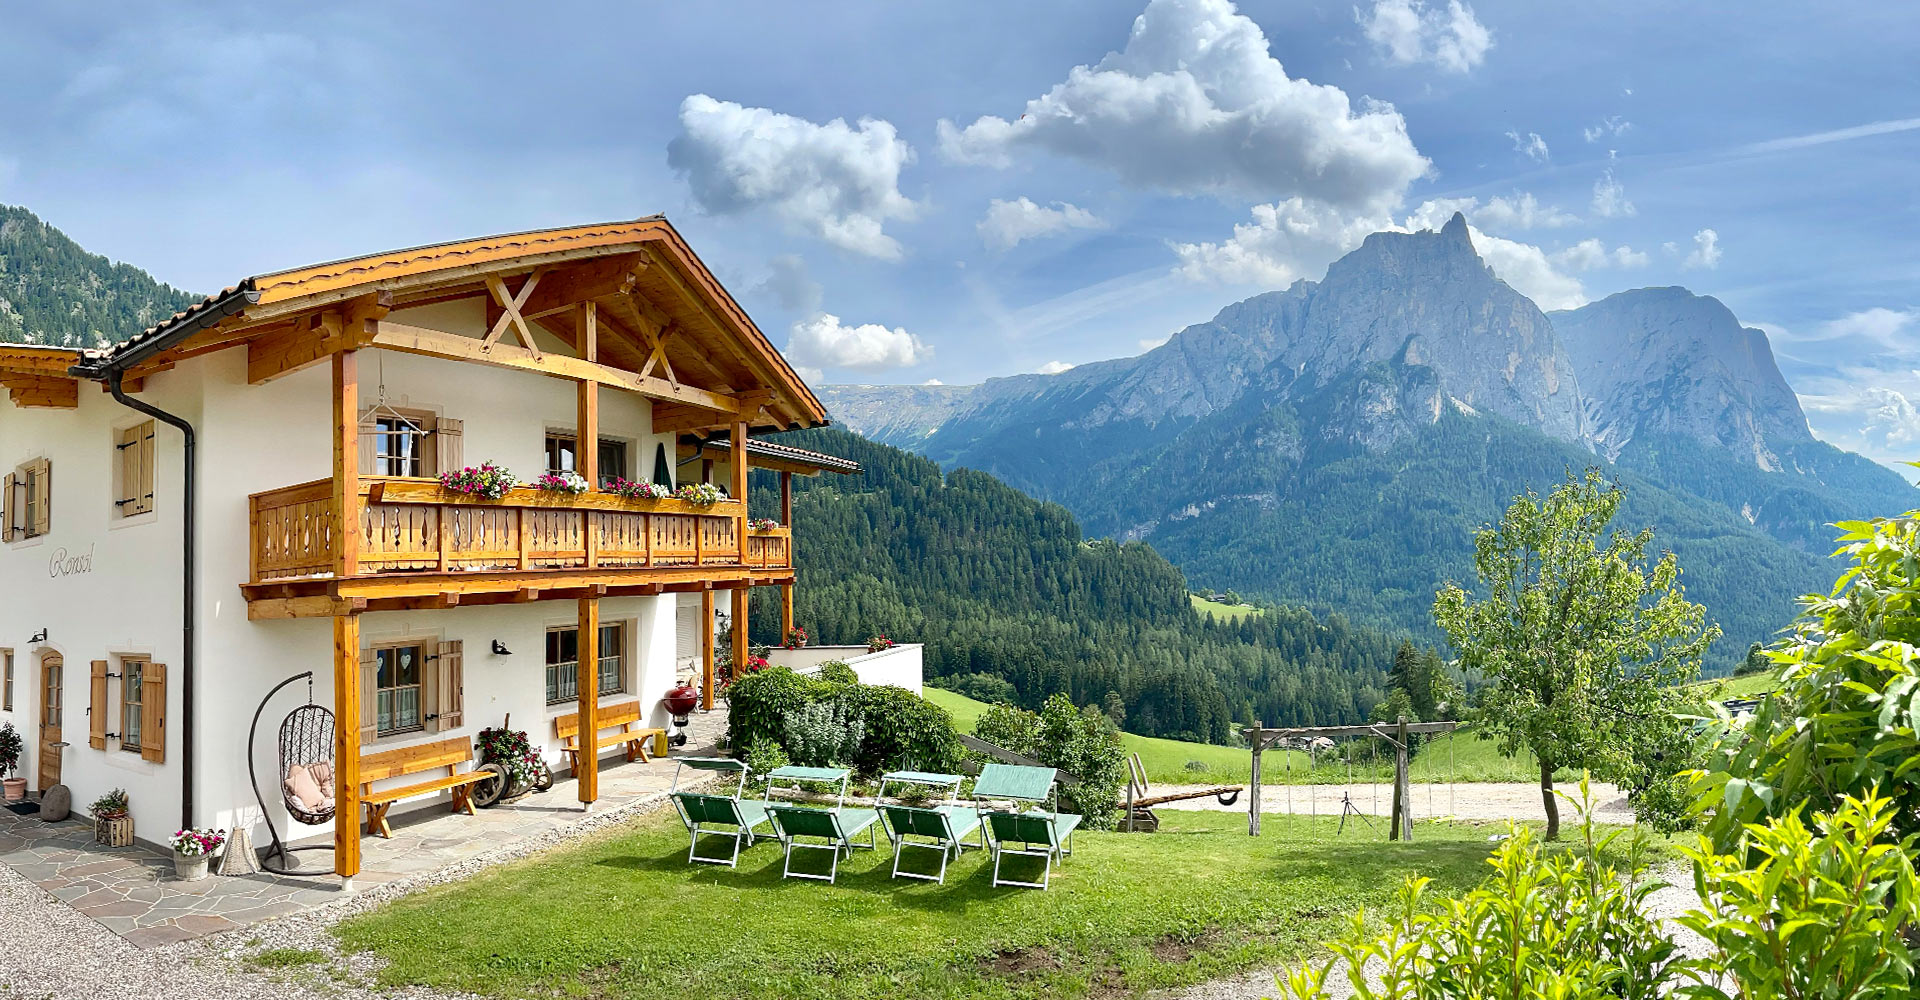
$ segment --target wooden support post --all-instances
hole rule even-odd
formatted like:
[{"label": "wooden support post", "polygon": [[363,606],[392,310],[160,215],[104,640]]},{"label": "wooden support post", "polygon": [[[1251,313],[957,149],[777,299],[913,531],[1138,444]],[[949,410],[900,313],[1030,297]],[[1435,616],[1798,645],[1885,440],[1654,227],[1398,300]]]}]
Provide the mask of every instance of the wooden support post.
[{"label": "wooden support post", "polygon": [[731,591],[732,641],[732,660],[734,677],[737,679],[743,675],[750,647],[747,639],[748,629],[748,606],[749,588],[742,586]]},{"label": "wooden support post", "polygon": [[748,539],[746,524],[747,518],[748,470],[745,444],[749,424],[744,422],[735,422],[730,431],[730,477],[729,492],[740,504],[736,531],[738,564],[743,566],[747,563]]},{"label": "wooden support post", "polygon": [[779,475],[780,489],[780,520],[783,525],[790,528],[792,524],[792,471],[782,470]]},{"label": "wooden support post", "polygon": [[335,799],[334,840],[335,874],[349,881],[360,871],[361,804],[360,771],[362,701],[360,659],[360,618],[355,614],[333,616],[334,756],[334,783]]},{"label": "wooden support post", "polygon": [[1250,836],[1257,837],[1260,833],[1261,780],[1262,752],[1264,748],[1264,739],[1256,735],[1251,746],[1251,768],[1249,790],[1249,828]]},{"label": "wooden support post", "polygon": [[597,800],[598,741],[598,647],[599,613],[597,597],[584,597],[578,601],[577,679],[578,704],[577,709],[579,725],[577,740],[579,751],[576,757],[579,763],[576,776],[578,797],[584,808],[589,807]]},{"label": "wooden support post", "polygon": [[1412,824],[1410,814],[1410,793],[1409,774],[1410,754],[1408,725],[1404,716],[1400,716],[1397,723],[1395,757],[1395,771],[1390,839],[1397,840],[1412,840]]},{"label": "wooden support post", "polygon": [[701,590],[701,611],[700,616],[702,671],[702,710],[711,711],[714,705],[716,676],[716,655],[714,628],[714,598],[711,589]]},{"label": "wooden support post", "polygon": [[[578,382],[578,411],[575,470],[588,482],[590,490],[598,490],[600,486],[598,463],[598,383],[585,380]],[[576,314],[578,340],[583,358],[588,361],[597,361],[597,308],[594,302],[587,302],[578,307]]]},{"label": "wooden support post", "polygon": [[779,587],[781,597],[782,619],[782,628],[781,635],[783,640],[789,635],[794,627],[793,594],[793,584],[784,584]]},{"label": "wooden support post", "polygon": [[357,576],[359,548],[360,496],[358,486],[359,436],[357,351],[347,350],[332,354],[332,392],[334,421],[332,495],[335,518],[333,526],[333,572],[336,580]]}]

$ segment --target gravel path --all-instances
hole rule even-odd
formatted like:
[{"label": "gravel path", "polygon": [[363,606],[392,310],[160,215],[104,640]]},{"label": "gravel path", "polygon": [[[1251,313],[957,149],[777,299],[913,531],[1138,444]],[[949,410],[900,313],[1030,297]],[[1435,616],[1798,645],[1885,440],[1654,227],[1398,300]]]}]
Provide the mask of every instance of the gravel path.
[{"label": "gravel path", "polygon": [[[1416,784],[1411,786],[1413,815],[1417,821],[1450,817],[1475,820],[1545,820],[1545,813],[1538,784],[1522,783],[1461,783],[1453,784]],[[1382,817],[1390,812],[1392,788],[1390,783],[1363,784],[1268,785],[1262,786],[1262,813],[1341,815],[1343,795],[1350,796],[1355,807],[1365,814]],[[1612,784],[1594,783],[1591,787],[1597,807],[1596,818],[1602,822],[1629,823],[1632,818],[1629,804],[1622,793]],[[1159,809],[1206,809],[1246,813],[1248,798],[1244,789],[1237,803],[1226,807],[1210,796],[1155,806]],[[1208,786],[1153,786],[1155,796],[1200,790]],[[1563,823],[1572,821],[1575,813],[1564,799],[1560,803]],[[1578,795],[1577,785],[1563,783],[1556,787],[1561,792]]]}]

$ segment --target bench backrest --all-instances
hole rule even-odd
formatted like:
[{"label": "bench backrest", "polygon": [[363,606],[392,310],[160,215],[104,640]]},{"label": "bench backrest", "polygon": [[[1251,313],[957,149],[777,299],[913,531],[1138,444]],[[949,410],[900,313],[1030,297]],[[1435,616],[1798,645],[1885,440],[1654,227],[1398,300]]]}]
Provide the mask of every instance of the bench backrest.
[{"label": "bench backrest", "polygon": [[1030,813],[989,812],[986,817],[995,840],[1034,844],[1056,845],[1055,828],[1050,817],[1045,814]]},{"label": "bench backrest", "polygon": [[368,783],[457,765],[474,759],[470,737],[457,736],[435,741],[361,756],[359,763],[361,782]]},{"label": "bench backrest", "polygon": [[769,813],[775,818],[775,822],[787,836],[810,836],[838,840],[843,839],[836,815],[828,810],[782,805],[769,806]]},{"label": "bench backrest", "polygon": [[737,801],[729,797],[689,792],[676,792],[673,797],[680,805],[688,821],[695,823],[721,823],[745,826],[744,819],[740,814]]},{"label": "bench backrest", "polygon": [[[641,716],[639,700],[601,706],[597,714],[597,721],[601,730],[638,722]],[[579,716],[576,712],[556,717],[554,721],[557,739],[565,740],[577,738],[579,730]]]},{"label": "bench backrest", "polygon": [[882,807],[896,834],[925,836],[945,840],[955,839],[946,814],[935,810],[898,805],[887,805]]}]

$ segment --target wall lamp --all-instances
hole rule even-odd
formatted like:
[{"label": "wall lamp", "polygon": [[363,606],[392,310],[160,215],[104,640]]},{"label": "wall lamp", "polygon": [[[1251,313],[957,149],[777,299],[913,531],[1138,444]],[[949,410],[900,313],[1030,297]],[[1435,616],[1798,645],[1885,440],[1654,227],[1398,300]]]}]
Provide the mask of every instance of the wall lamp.
[{"label": "wall lamp", "polygon": [[29,641],[31,643],[45,643],[48,639],[48,630],[43,628],[33,635]]},{"label": "wall lamp", "polygon": [[512,655],[510,651],[503,641],[496,639],[491,642],[491,650],[494,655],[505,656]]}]

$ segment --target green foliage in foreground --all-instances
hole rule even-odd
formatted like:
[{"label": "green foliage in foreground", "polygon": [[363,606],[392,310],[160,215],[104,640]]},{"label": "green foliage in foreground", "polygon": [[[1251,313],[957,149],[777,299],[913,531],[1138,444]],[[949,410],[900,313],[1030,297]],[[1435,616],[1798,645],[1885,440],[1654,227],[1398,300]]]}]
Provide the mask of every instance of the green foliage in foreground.
[{"label": "green foliage in foreground", "polygon": [[1508,754],[1527,746],[1539,759],[1549,841],[1558,835],[1559,818],[1551,777],[1558,767],[1579,767],[1632,786],[1670,775],[1649,773],[1658,746],[1678,729],[1674,687],[1697,676],[1702,657],[1721,631],[1707,622],[1704,608],[1685,599],[1677,560],[1671,552],[1650,563],[1647,554],[1653,531],[1607,533],[1626,493],[1591,467],[1583,477],[1566,481],[1544,498],[1530,490],[1514,498],[1498,525],[1476,535],[1474,566],[1483,591],[1478,597],[1451,583],[1436,596],[1433,616],[1460,654],[1462,667],[1487,679],[1474,714]]},{"label": "green foliage in foreground", "polygon": [[1159,834],[1077,833],[1073,853],[1046,892],[990,887],[986,854],[970,850],[949,869],[946,885],[889,878],[891,851],[856,851],[835,885],[782,879],[779,845],[765,841],[744,853],[739,870],[687,864],[685,831],[669,813],[647,817],[597,839],[492,869],[464,882],[434,887],[343,922],[335,931],[347,947],[387,959],[379,981],[499,996],[571,996],[691,1000],[749,997],[826,1000],[1080,997],[1194,983],[1270,963],[1300,961],[1345,926],[1356,907],[1380,908],[1407,877],[1431,878],[1434,892],[1462,892],[1485,877],[1486,827],[1421,824],[1412,843],[1390,843],[1373,834],[1336,836],[1326,821],[1312,829],[1305,817],[1266,816],[1262,838],[1248,838],[1243,815],[1168,812]]},{"label": "green foliage in foreground", "polygon": [[1896,803],[1892,836],[1902,841],[1920,835],[1920,652],[1920,511],[1899,517],[1841,524],[1843,551],[1854,563],[1826,597],[1810,598],[1791,635],[1768,652],[1778,665],[1779,690],[1763,704],[1749,724],[1731,733],[1720,767],[1697,776],[1701,808],[1713,810],[1709,828],[1723,848],[1742,835],[1745,824],[1804,808],[1831,812],[1845,795],[1863,797],[1876,788]]},{"label": "green foliage in foreground", "polygon": [[979,738],[1061,770],[1080,779],[1077,785],[1061,787],[1062,799],[1074,810],[1084,815],[1087,828],[1110,829],[1121,812],[1116,804],[1126,783],[1125,751],[1117,729],[1108,717],[1094,708],[1077,709],[1064,695],[1054,695],[1038,714],[1005,705],[990,706],[973,725]]}]

